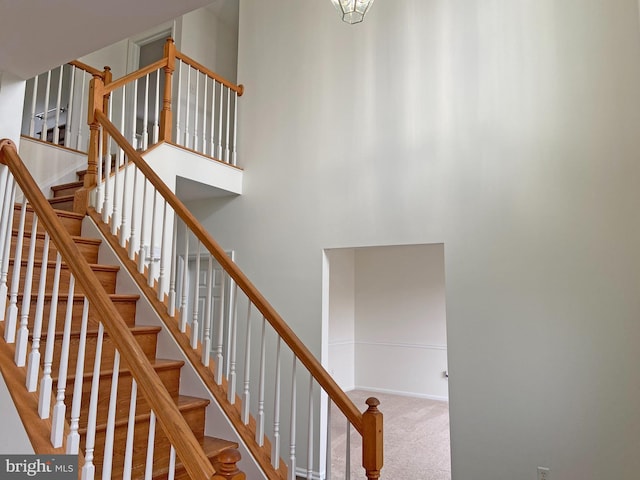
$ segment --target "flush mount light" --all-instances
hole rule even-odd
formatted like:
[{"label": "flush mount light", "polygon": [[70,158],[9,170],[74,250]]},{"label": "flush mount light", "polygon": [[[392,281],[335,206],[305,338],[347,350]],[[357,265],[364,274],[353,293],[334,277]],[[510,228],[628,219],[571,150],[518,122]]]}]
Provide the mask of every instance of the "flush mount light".
[{"label": "flush mount light", "polygon": [[347,23],[352,24],[359,23],[363,21],[365,15],[373,3],[374,0],[331,0],[334,5],[342,17],[342,20]]}]

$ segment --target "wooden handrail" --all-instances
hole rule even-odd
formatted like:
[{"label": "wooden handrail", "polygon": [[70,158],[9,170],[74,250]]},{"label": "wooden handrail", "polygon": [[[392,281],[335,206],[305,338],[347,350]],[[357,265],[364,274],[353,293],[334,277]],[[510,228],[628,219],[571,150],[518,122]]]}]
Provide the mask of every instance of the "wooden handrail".
[{"label": "wooden handrail", "polygon": [[104,95],[109,94],[115,90],[124,86],[154,71],[164,67],[167,65],[167,58],[163,58],[149,65],[116,80],[112,82],[105,86],[104,91]]},{"label": "wooden handrail", "polygon": [[50,236],[78,283],[82,285],[86,295],[112,341],[129,366],[133,376],[156,415],[168,438],[191,478],[196,479],[208,480],[213,477],[215,470],[172,398],[131,333],[95,275],[47,201],[17,153],[16,145],[11,140],[1,140],[0,145],[0,164],[7,165],[18,184],[28,199],[39,220]]},{"label": "wooden handrail", "polygon": [[146,162],[102,112],[95,111],[95,118],[137,167],[155,188],[158,193],[163,197],[230,276],[245,293],[251,301],[300,360],[336,405],[354,426],[359,433],[363,435],[363,415],[310,351],[239,268],[228,256],[221,247],[196,219]]},{"label": "wooden handrail", "polygon": [[104,73],[101,71],[84,63],[77,60],[74,60],[67,63],[74,66],[91,74],[92,75],[97,75],[101,77],[104,77]]},{"label": "wooden handrail", "polygon": [[190,57],[183,53],[176,50],[175,56],[204,74],[229,88],[234,91],[238,93],[238,96],[242,96],[244,89],[244,85],[236,85],[227,80],[209,69]]}]

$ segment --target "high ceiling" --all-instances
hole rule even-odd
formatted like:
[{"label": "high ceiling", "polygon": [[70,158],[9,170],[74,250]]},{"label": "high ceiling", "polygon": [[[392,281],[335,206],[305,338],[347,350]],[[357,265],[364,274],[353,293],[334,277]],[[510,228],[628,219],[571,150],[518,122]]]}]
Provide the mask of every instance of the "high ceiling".
[{"label": "high ceiling", "polygon": [[20,77],[26,79],[51,68],[77,58],[120,40],[170,20],[190,11],[212,3],[211,0],[25,0],[0,0],[0,72],[11,72]]}]

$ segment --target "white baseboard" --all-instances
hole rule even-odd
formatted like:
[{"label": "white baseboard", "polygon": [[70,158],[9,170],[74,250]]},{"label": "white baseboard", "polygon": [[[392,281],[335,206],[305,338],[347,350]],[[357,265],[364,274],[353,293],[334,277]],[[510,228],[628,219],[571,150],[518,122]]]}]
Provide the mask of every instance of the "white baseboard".
[{"label": "white baseboard", "polygon": [[[307,478],[307,470],[305,469],[300,468],[296,468],[296,477],[302,480],[306,480]],[[326,476],[325,472],[321,472],[313,471],[312,474],[312,480],[325,480]]]},{"label": "white baseboard", "polygon": [[362,385],[357,385],[351,390],[362,390],[374,393],[379,393],[390,394],[409,397],[429,399],[429,400],[442,401],[448,402],[448,396],[441,396],[425,394],[413,392],[409,392],[397,390],[379,388]]}]

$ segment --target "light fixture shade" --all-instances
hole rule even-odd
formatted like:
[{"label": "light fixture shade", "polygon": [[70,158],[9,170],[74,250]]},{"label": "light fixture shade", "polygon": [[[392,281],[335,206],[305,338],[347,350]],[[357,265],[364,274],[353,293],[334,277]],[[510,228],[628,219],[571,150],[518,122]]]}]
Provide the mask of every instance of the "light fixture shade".
[{"label": "light fixture shade", "polygon": [[362,22],[365,15],[373,3],[374,0],[332,0],[332,2],[342,17],[342,20],[349,24],[353,24]]}]

